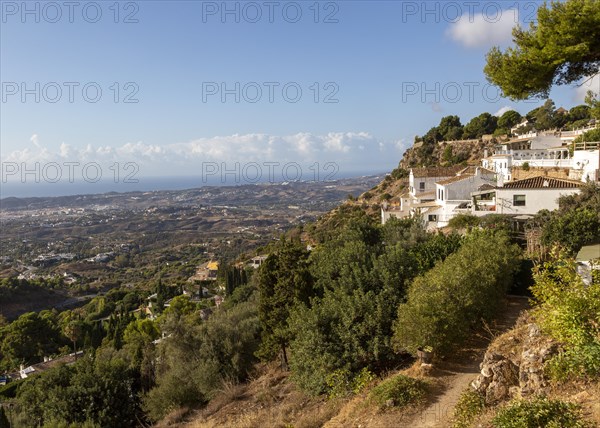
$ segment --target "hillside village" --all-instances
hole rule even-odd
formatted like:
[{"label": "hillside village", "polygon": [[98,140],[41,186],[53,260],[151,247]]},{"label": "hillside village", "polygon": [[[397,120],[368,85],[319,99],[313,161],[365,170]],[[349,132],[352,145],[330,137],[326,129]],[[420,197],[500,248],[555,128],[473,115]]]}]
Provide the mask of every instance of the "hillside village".
[{"label": "hillside village", "polygon": [[[577,193],[585,182],[600,182],[600,154],[598,142],[575,142],[576,138],[599,128],[595,124],[573,131],[558,131],[532,132],[526,128],[528,122],[526,118],[521,124],[511,129],[514,137],[494,144],[492,153],[486,152],[478,165],[462,166],[410,168],[407,191],[384,202],[381,208],[381,221],[383,225],[390,217],[403,218],[421,216],[425,226],[429,231],[446,227],[453,218],[461,214],[483,216],[493,213],[509,215],[517,221],[523,222],[530,219],[541,210],[553,210],[558,208],[558,197]],[[449,147],[455,142],[445,142]]]}]

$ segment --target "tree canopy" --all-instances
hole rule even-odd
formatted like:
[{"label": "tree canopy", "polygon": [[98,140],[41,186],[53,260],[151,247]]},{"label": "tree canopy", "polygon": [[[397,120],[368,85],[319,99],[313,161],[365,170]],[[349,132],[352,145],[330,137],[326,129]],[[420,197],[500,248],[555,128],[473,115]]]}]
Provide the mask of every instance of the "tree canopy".
[{"label": "tree canopy", "polygon": [[595,75],[600,69],[600,0],[568,0],[566,1],[554,1],[540,6],[537,15],[537,23],[531,23],[527,30],[518,26],[513,29],[513,38],[515,45],[503,52],[499,47],[492,48],[487,55],[487,62],[484,71],[489,81],[499,87],[505,96],[515,100],[520,100],[532,97],[547,98],[553,85],[571,84]]}]

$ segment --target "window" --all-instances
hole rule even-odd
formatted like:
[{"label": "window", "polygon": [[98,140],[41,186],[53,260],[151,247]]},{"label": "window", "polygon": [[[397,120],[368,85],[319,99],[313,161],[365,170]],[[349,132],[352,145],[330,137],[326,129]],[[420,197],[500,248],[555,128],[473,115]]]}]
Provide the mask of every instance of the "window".
[{"label": "window", "polygon": [[526,204],[526,196],[524,195],[514,195],[513,198],[513,205],[516,206],[525,206]]},{"label": "window", "polygon": [[419,185],[419,189],[421,192],[425,191],[425,182],[420,182]]},{"label": "window", "polygon": [[437,215],[428,215],[428,221],[431,222],[437,222]]}]

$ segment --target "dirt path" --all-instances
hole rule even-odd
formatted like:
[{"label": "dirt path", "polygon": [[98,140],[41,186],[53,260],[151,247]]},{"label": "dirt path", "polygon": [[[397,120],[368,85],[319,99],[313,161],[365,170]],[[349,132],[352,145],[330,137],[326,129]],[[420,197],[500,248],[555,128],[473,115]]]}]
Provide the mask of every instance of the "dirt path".
[{"label": "dirt path", "polygon": [[476,377],[479,372],[479,363],[464,366],[464,371],[448,371],[448,376],[446,388],[442,394],[416,417],[405,426],[424,428],[446,428],[450,426],[454,408],[464,390],[468,387],[471,381]]},{"label": "dirt path", "polygon": [[[424,410],[408,420],[401,422],[401,426],[419,428],[446,428],[450,426],[454,408],[462,393],[478,375],[480,370],[479,365],[489,344],[489,340],[480,339],[474,341],[475,346],[463,355],[458,356],[454,360],[463,362],[450,362],[444,366],[444,370],[437,370],[439,375],[442,379],[443,388],[440,394],[434,398]],[[494,333],[498,334],[507,330],[513,326],[521,311],[529,307],[527,298],[512,296],[508,300],[508,305],[502,319],[494,329]]]}]

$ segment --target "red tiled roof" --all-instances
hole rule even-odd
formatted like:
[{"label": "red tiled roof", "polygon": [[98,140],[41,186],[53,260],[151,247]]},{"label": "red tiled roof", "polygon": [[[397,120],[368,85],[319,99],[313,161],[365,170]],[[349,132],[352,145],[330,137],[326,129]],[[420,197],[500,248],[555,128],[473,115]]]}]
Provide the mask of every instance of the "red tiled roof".
[{"label": "red tiled roof", "polygon": [[547,188],[554,189],[579,188],[583,186],[582,182],[570,180],[540,176],[509,182],[504,184],[503,188],[510,189],[543,189]]}]

